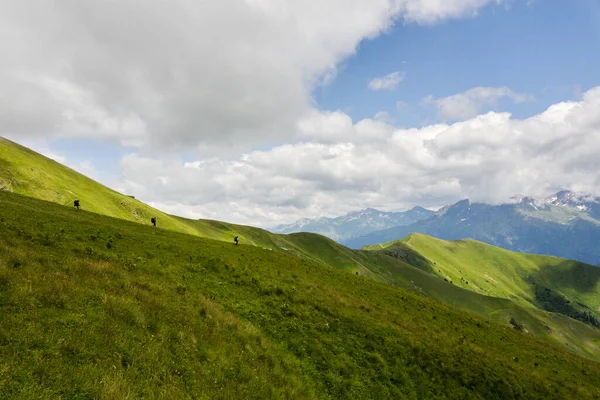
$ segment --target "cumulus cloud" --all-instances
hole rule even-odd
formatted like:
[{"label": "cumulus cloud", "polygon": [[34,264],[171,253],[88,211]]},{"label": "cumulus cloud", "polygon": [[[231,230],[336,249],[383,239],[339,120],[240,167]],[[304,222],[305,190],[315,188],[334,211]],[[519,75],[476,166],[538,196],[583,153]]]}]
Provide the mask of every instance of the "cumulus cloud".
[{"label": "cumulus cloud", "polygon": [[13,137],[79,137],[108,139],[126,146],[138,147],[151,144],[221,149],[293,135],[295,123],[310,107],[311,93],[315,86],[334,77],[337,64],[353,53],[362,40],[376,37],[400,18],[414,23],[428,23],[471,14],[492,0],[458,0],[445,2],[426,0],[269,0],[168,1],[158,0],[87,1],[67,0],[58,2],[24,0],[3,2],[0,17],[0,50],[3,60],[0,70],[0,101],[4,105],[0,115],[0,134]]},{"label": "cumulus cloud", "polygon": [[[311,109],[313,88],[335,78],[337,65],[355,52],[361,41],[377,37],[399,20],[409,23],[428,24],[451,18],[474,16],[480,8],[501,0],[246,0],[190,1],[136,0],[34,2],[34,0],[3,1],[0,16],[0,103],[0,134],[23,142],[23,138],[88,138],[108,140],[136,149],[121,160],[122,176],[112,186],[176,214],[260,225],[288,222],[303,216],[336,215],[368,206],[397,210],[414,204],[442,205],[461,196],[495,200],[507,195],[544,190],[550,185],[577,181],[582,188],[598,187],[597,164],[589,149],[598,149],[598,116],[589,110],[598,107],[597,92],[588,92],[581,102],[560,104],[529,120],[512,120],[508,114],[488,114],[456,124],[439,124],[411,130],[397,130],[386,112],[355,123],[346,113]],[[398,71],[372,81],[372,89],[391,89],[400,83],[405,73]],[[184,161],[174,152],[149,152],[170,147],[199,154],[196,161]],[[284,143],[269,150],[253,151],[241,150],[272,142]],[[95,167],[86,161],[72,166],[90,174]],[[514,184],[508,183],[503,174],[515,174]],[[588,147],[578,145],[577,139],[588,141]],[[68,157],[52,155],[70,165]]]},{"label": "cumulus cloud", "polygon": [[408,0],[403,2],[404,17],[408,21],[423,23],[434,23],[447,18],[455,18],[469,16],[476,16],[479,9],[491,3],[500,4],[509,2],[502,0],[451,0],[447,1],[441,0]]},{"label": "cumulus cloud", "polygon": [[517,93],[506,87],[501,87],[497,88],[491,87],[475,87],[464,92],[446,97],[442,98],[436,98],[430,95],[424,98],[422,102],[423,105],[434,105],[437,109],[439,116],[444,120],[458,120],[472,118],[479,114],[483,109],[495,106],[499,100],[505,98],[517,103],[521,103],[534,100],[533,96],[527,94]]},{"label": "cumulus cloud", "polygon": [[312,111],[303,121],[305,142],[279,146],[270,150],[250,152],[235,160],[225,161],[217,158],[185,163],[178,159],[160,160],[133,154],[124,157],[122,186],[132,193],[163,209],[186,216],[212,218],[263,226],[292,221],[301,217],[332,216],[369,206],[390,210],[400,210],[413,205],[440,206],[463,198],[494,203],[504,202],[517,193],[542,196],[563,188],[600,194],[600,164],[597,154],[600,144],[600,91],[599,87],[586,92],[581,101],[554,104],[542,113],[526,119],[513,119],[509,113],[490,113],[452,124],[438,124],[415,129],[398,129],[384,122],[368,119],[353,123],[345,113]]},{"label": "cumulus cloud", "polygon": [[406,73],[402,71],[395,71],[385,76],[377,78],[371,80],[368,84],[369,89],[376,91],[379,90],[392,90],[396,89],[399,83],[405,79]]}]

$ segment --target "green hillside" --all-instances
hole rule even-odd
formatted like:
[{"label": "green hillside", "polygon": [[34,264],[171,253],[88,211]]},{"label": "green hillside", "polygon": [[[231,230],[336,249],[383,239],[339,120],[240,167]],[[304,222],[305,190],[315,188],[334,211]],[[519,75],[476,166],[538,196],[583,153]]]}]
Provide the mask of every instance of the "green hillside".
[{"label": "green hillside", "polygon": [[57,162],[6,139],[0,138],[0,190],[7,191],[72,207],[73,199],[80,199],[83,210],[121,219],[137,222],[146,225],[150,225],[150,217],[157,216],[159,228],[232,243],[233,236],[239,236],[241,243],[254,245],[271,250],[280,251],[353,272],[360,271],[367,274],[370,268],[363,263],[370,261],[360,255],[361,252],[352,251],[321,235],[306,233],[279,235],[258,228],[210,220],[194,220],[168,215],[128,196],[119,193]]},{"label": "green hillside", "polygon": [[[326,262],[337,267],[349,267],[353,269],[359,268],[350,251],[327,238],[315,234],[277,235],[258,228],[208,220],[191,220],[166,214],[126,195],[117,192],[57,162],[15,143],[0,137],[0,190],[12,192],[72,207],[75,198],[81,201],[82,209],[108,216],[150,225],[150,217],[156,216],[160,228],[207,238],[231,242],[234,236],[239,236],[242,243],[254,245],[269,249],[285,249],[285,251]],[[331,247],[334,251],[320,253],[319,251]]]},{"label": "green hillside", "polygon": [[454,284],[466,289],[492,296],[510,299],[521,304],[528,303],[544,307],[545,299],[541,293],[548,289],[569,299],[575,308],[588,311],[597,316],[600,306],[600,268],[582,263],[554,257],[535,255],[513,252],[472,240],[445,241],[418,234],[414,234],[401,241],[435,264],[432,271],[441,276],[450,278]]},{"label": "green hillside", "polygon": [[[600,268],[577,262],[554,257],[516,253],[472,240],[446,241],[419,234],[412,234],[404,240],[368,247],[369,250],[406,260],[406,254],[417,254],[421,257],[419,261],[410,263],[437,277],[437,285],[429,280],[420,284],[423,293],[468,310],[505,322],[513,318],[528,330],[541,337],[548,337],[589,354],[600,354],[597,339],[600,335],[598,320],[600,316]],[[579,321],[584,322],[587,326],[583,326]]]},{"label": "green hillside", "polygon": [[[598,398],[600,394],[600,364],[572,354],[550,342],[473,315],[409,291],[323,265],[307,258],[247,245],[240,246],[154,228],[85,211],[76,213],[72,208],[0,191],[0,393],[2,398],[264,398],[545,398]],[[355,257],[388,259],[391,265],[399,265],[393,257],[365,252]]]},{"label": "green hillside", "polygon": [[110,189],[89,178],[82,175],[63,165],[15,143],[0,137],[0,189],[53,202],[64,205],[72,206],[75,199],[79,199],[83,209],[101,214],[149,225],[151,216],[157,216],[160,225],[164,228],[180,232],[194,234],[195,230],[183,221],[163,213],[139,201]]},{"label": "green hillside", "polygon": [[146,225],[150,225],[150,217],[157,216],[159,228],[232,243],[233,236],[239,236],[242,243],[254,245],[264,248],[288,253],[352,272],[360,271],[368,275],[373,260],[347,248],[324,236],[308,233],[281,235],[273,234],[263,229],[211,220],[192,220],[166,214],[149,206],[142,202],[117,192],[57,162],[4,138],[0,138],[0,189],[71,207],[74,199],[80,199],[83,210],[121,219],[137,222]]}]

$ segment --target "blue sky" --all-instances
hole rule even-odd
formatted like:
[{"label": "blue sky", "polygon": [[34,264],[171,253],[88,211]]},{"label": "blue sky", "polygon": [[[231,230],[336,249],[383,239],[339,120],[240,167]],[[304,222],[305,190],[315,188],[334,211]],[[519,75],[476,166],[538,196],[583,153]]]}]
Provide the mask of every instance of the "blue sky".
[{"label": "blue sky", "polygon": [[27,2],[10,2],[0,17],[0,51],[7,56],[0,70],[0,100],[6,105],[0,116],[0,134],[36,149],[108,185],[174,214],[267,226],[307,217],[334,216],[369,207],[399,211],[417,205],[434,208],[465,198],[499,204],[517,193],[542,197],[559,188],[588,192],[600,191],[600,115],[600,3],[596,0],[447,0],[225,0],[202,2],[148,0],[141,9],[134,0],[115,2],[89,2],[74,10],[68,3],[44,3],[32,8]]},{"label": "blue sky", "polygon": [[[593,0],[574,1],[540,0],[528,4],[524,2],[512,2],[509,7],[488,7],[480,11],[477,17],[446,21],[433,26],[399,23],[387,34],[361,43],[359,51],[344,63],[334,82],[315,91],[315,101],[322,109],[339,109],[347,111],[354,120],[373,117],[378,111],[386,111],[395,117],[397,123],[404,126],[420,126],[435,119],[432,110],[418,106],[425,96],[445,97],[478,86],[498,87],[507,86],[515,91],[532,94],[537,100],[521,104],[503,103],[500,110],[512,112],[518,118],[538,113],[553,103],[577,98],[579,92],[596,86],[600,81],[600,3]],[[406,71],[406,77],[394,91],[370,91],[366,83],[372,78],[385,75],[394,71]],[[409,106],[400,112],[396,110],[396,101],[404,101]]]}]

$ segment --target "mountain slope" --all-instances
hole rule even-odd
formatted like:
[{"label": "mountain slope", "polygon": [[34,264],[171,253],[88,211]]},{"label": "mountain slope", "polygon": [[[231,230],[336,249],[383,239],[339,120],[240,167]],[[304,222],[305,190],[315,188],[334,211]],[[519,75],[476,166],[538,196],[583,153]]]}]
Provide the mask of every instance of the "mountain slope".
[{"label": "mountain slope", "polygon": [[600,221],[596,220],[589,214],[576,208],[550,204],[538,206],[529,201],[495,206],[463,200],[441,210],[430,218],[405,227],[397,227],[372,233],[362,237],[344,241],[343,244],[353,248],[358,248],[379,243],[384,243],[403,238],[414,232],[421,233],[447,240],[454,240],[467,238],[473,239],[514,251],[553,255],[598,265],[600,265]]},{"label": "mountain slope", "polygon": [[305,232],[317,233],[328,237],[337,241],[346,240],[355,237],[359,237],[374,231],[393,227],[409,225],[413,223],[430,217],[435,212],[419,207],[414,207],[413,209],[403,212],[383,212],[371,208],[355,212],[351,212],[343,216],[334,218],[302,219],[293,224],[285,225],[280,225],[270,229],[272,232],[284,234],[290,233]]},{"label": "mountain slope", "polygon": [[194,234],[196,230],[179,219],[163,213],[137,200],[108,188],[89,178],[82,175],[63,165],[15,143],[0,137],[0,189],[72,207],[74,200],[79,199],[84,210],[149,225],[151,216],[157,216],[159,226],[179,232]]},{"label": "mountain slope", "polygon": [[[66,206],[72,206],[74,199],[81,200],[82,212],[88,211],[112,217],[136,222],[145,225],[150,225],[150,218],[156,215],[159,228],[228,242],[232,242],[234,236],[239,236],[241,243],[254,245],[269,249],[283,249],[294,252],[308,258],[314,258],[316,254],[311,247],[318,246],[325,248],[332,246],[329,239],[316,235],[293,236],[275,235],[263,229],[209,220],[191,220],[166,214],[130,197],[117,192],[59,163],[6,139],[0,138],[0,191],[7,191],[57,203]],[[331,265],[341,268],[351,266],[353,271],[360,267],[349,251],[343,251],[335,257],[336,262]],[[337,243],[337,248],[342,249]]]},{"label": "mountain slope", "polygon": [[[0,191],[0,393],[9,398],[116,398],[135,397],[170,398],[456,398],[589,399],[599,396],[600,364],[571,354],[552,343],[475,316],[420,295],[280,251],[273,251],[243,244],[239,246],[147,226],[88,212],[75,213],[72,208]],[[385,257],[396,266],[397,259],[374,252],[358,252],[366,257]]]},{"label": "mountain slope", "polygon": [[[389,281],[447,303],[478,314],[502,323],[508,323],[513,319],[537,336],[552,339],[579,353],[594,357],[600,350],[599,345],[590,344],[600,339],[600,269],[593,266],[559,258],[517,253],[469,240],[449,242],[418,234],[414,234],[402,240],[368,247],[369,251],[407,262],[420,270],[421,274],[411,271],[410,267],[404,267],[398,272],[395,266],[387,266]],[[585,322],[586,326],[577,321]]]},{"label": "mountain slope", "polygon": [[403,240],[370,247],[375,250],[395,249],[398,245],[403,244],[416,252],[427,260],[429,271],[465,289],[490,296],[509,299],[520,305],[532,305],[546,310],[572,314],[574,318],[582,319],[600,328],[600,269],[591,265],[555,257],[516,253],[472,240],[462,240],[450,242],[419,234],[413,234]]}]

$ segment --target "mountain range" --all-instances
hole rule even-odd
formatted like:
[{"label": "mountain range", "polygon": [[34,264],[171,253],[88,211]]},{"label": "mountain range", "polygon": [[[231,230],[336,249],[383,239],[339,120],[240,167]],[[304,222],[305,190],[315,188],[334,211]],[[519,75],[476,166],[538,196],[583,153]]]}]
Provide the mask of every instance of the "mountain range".
[{"label": "mountain range", "polygon": [[511,204],[491,205],[463,200],[443,208],[427,219],[408,225],[372,232],[364,236],[343,241],[344,245],[354,248],[397,240],[415,232],[429,235],[448,240],[473,239],[507,249],[521,252],[552,255],[576,260],[600,266],[600,223],[598,211],[600,207],[600,199],[576,194],[568,191],[561,191],[541,201],[527,197],[519,198]]},{"label": "mountain range", "polygon": [[474,202],[466,199],[445,207],[436,212],[417,207],[405,212],[386,212],[370,209],[349,213],[344,216],[335,218],[304,219],[293,224],[279,226],[271,230],[278,233],[313,232],[327,236],[350,248],[360,248],[364,246],[388,242],[406,237],[412,233],[421,233],[448,240],[473,239],[514,251],[553,255],[576,260],[600,266],[600,198],[589,195],[563,190],[543,199],[517,195],[505,204],[496,205]]},{"label": "mountain range", "polygon": [[281,225],[268,229],[274,233],[285,234],[299,232],[304,232],[317,233],[328,237],[339,242],[364,235],[374,231],[386,229],[399,226],[404,226],[409,225],[421,220],[426,219],[433,215],[433,211],[420,207],[416,207],[404,212],[386,212],[377,210],[372,208],[368,208],[360,211],[350,212],[343,216],[332,218],[323,217],[315,219],[303,218],[292,224]]}]

